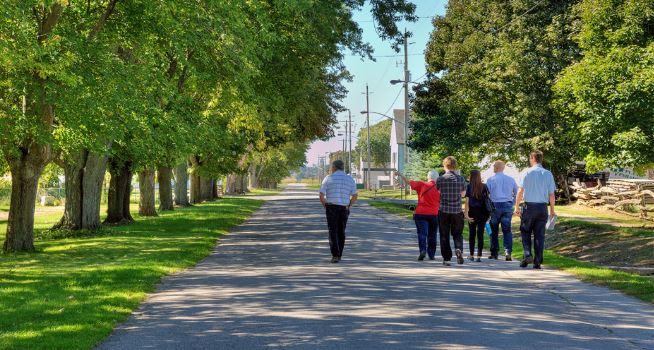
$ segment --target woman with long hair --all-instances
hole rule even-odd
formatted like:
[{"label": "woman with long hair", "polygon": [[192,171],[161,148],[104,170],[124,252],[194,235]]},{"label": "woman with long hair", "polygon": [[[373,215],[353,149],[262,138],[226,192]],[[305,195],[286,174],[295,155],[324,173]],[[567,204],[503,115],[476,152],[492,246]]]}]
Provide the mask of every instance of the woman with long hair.
[{"label": "woman with long hair", "polygon": [[435,260],[435,255],[437,243],[438,217],[440,202],[440,192],[436,187],[436,180],[438,177],[438,173],[432,170],[427,173],[427,181],[409,181],[405,176],[398,172],[398,176],[403,180],[405,184],[409,184],[411,188],[417,192],[418,196],[418,203],[414,212],[414,220],[416,225],[418,237],[419,253],[418,260],[422,262],[427,254],[430,260]]},{"label": "woman with long hair", "polygon": [[[489,193],[487,186],[481,181],[481,174],[479,170],[472,170],[470,174],[470,179],[466,190],[465,217],[468,221],[469,231],[469,238],[470,260],[480,262],[482,254],[484,242],[484,233],[485,225],[490,216],[486,204]],[[475,260],[475,243],[477,243],[477,257]]]}]

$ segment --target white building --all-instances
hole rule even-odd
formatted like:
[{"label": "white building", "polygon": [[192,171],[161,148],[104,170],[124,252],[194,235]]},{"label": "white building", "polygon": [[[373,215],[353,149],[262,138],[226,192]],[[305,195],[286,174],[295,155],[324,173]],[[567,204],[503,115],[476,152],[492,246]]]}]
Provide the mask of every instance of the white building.
[{"label": "white building", "polygon": [[[404,109],[393,109],[393,115],[394,119],[392,122],[390,139],[391,153],[391,158],[390,168],[395,169],[403,173],[404,172],[405,158],[405,149],[406,138],[404,132],[405,128],[404,121]],[[390,178],[390,185],[396,186],[396,179],[392,175]]]}]

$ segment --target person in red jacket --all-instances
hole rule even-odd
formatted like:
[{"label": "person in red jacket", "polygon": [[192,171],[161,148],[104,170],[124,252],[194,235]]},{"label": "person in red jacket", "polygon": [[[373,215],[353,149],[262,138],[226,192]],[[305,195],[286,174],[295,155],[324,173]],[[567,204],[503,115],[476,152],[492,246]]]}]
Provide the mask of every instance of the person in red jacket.
[{"label": "person in red jacket", "polygon": [[440,202],[440,193],[436,186],[436,180],[439,174],[434,170],[428,172],[428,181],[408,181],[407,178],[398,172],[398,174],[404,182],[409,184],[412,190],[416,191],[418,195],[418,203],[413,216],[417,229],[419,249],[420,251],[418,259],[420,261],[424,260],[426,254],[430,260],[435,260],[435,255],[437,244],[438,217]]}]

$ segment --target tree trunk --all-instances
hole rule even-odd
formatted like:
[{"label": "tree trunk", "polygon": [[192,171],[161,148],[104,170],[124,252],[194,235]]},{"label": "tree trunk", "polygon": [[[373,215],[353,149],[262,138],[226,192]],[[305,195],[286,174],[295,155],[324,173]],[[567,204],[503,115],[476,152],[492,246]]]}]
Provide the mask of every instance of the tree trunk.
[{"label": "tree trunk", "polygon": [[191,192],[190,199],[191,203],[195,204],[200,203],[203,201],[201,193],[201,180],[200,176],[194,173],[190,175],[191,181]]},{"label": "tree trunk", "polygon": [[34,217],[36,198],[38,186],[38,180],[47,162],[42,159],[39,154],[36,155],[28,154],[17,160],[10,160],[10,168],[12,179],[12,187],[6,237],[3,248],[4,252],[34,251]]},{"label": "tree trunk", "polygon": [[567,180],[567,176],[566,174],[562,174],[558,176],[559,180],[559,185],[563,192],[565,197],[566,202],[569,204],[571,200],[571,197],[569,185]]},{"label": "tree trunk", "polygon": [[160,206],[159,209],[163,211],[168,211],[174,209],[172,188],[171,184],[172,178],[172,168],[168,167],[159,167],[157,172],[159,187]]},{"label": "tree trunk", "polygon": [[144,216],[157,216],[155,205],[155,184],[154,180],[155,176],[155,172],[150,169],[144,169],[139,172],[139,184],[140,190],[139,211],[139,215]]},{"label": "tree trunk", "polygon": [[179,206],[189,206],[188,187],[188,179],[187,164],[184,162],[178,165],[174,170],[175,182],[175,204]]},{"label": "tree trunk", "polygon": [[107,167],[108,155],[90,152],[87,157],[82,185],[83,187],[82,216],[82,229],[95,229],[99,228],[101,224],[100,215],[100,210],[102,194],[102,189]]},{"label": "tree trunk", "polygon": [[259,188],[260,186],[259,176],[259,171],[257,171],[257,167],[254,165],[250,165],[249,170],[249,188]]},{"label": "tree trunk", "polygon": [[83,163],[84,165],[85,152],[81,151],[76,153],[67,161],[56,162],[64,169],[65,183],[65,204],[64,213],[61,219],[53,228],[56,229],[63,229],[78,230],[82,228],[82,201]]},{"label": "tree trunk", "polygon": [[77,153],[74,157],[62,161],[60,165],[64,168],[66,180],[65,185],[66,197],[64,214],[61,220],[54,228],[61,228],[74,230],[83,229],[97,229],[100,225],[100,208],[103,182],[108,158],[107,155],[100,154],[84,150]]},{"label": "tree trunk", "polygon": [[133,221],[130,211],[130,205],[131,183],[132,173],[130,168],[132,164],[118,165],[112,163],[110,167],[110,172],[111,176],[108,194],[108,204],[107,217],[104,222],[105,223],[115,224],[128,223]]},{"label": "tree trunk", "polygon": [[212,200],[213,198],[213,180],[210,178],[200,177],[200,188],[201,196],[202,200]]},{"label": "tree trunk", "polygon": [[215,199],[219,198],[218,183],[218,181],[216,180],[214,180],[212,186],[212,195],[213,199]]},{"label": "tree trunk", "polygon": [[242,175],[236,174],[229,174],[227,177],[226,189],[226,193],[231,194],[242,194],[245,192],[244,187],[244,178]]}]

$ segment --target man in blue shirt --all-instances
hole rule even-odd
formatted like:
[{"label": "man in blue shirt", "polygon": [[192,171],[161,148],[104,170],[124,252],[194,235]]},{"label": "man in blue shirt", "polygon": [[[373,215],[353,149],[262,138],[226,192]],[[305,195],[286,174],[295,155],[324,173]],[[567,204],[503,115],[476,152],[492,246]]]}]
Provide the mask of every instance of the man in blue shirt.
[{"label": "man in blue shirt", "polygon": [[490,222],[491,232],[491,243],[490,248],[491,254],[488,259],[498,259],[499,243],[499,227],[501,223],[503,238],[503,242],[506,261],[512,261],[511,255],[513,242],[513,237],[511,227],[511,223],[518,187],[516,181],[511,177],[504,174],[505,162],[498,160],[493,165],[495,174],[487,180],[487,184],[490,194],[490,198],[494,205],[494,210],[491,216]]},{"label": "man in blue shirt", "polygon": [[[516,203],[520,204],[524,200],[524,210],[518,206],[515,213],[521,217],[521,223],[520,228],[524,253],[524,257],[520,265],[522,268],[526,267],[532,262],[535,269],[540,269],[543,261],[543,256],[545,229],[548,218],[548,204],[549,206],[549,216],[555,217],[555,185],[552,173],[542,167],[543,153],[539,151],[533,151],[530,155],[530,162],[531,166],[525,173],[521,181],[519,190],[517,196]],[[534,251],[532,256],[532,234],[534,243]]]},{"label": "man in blue shirt", "polygon": [[320,190],[320,200],[325,208],[329,233],[329,240],[332,257],[331,263],[338,263],[341,259],[343,253],[345,241],[345,230],[350,211],[350,207],[357,201],[357,194],[356,185],[353,178],[344,172],[344,164],[342,160],[337,160],[332,163],[331,170],[331,174],[323,180]]}]

